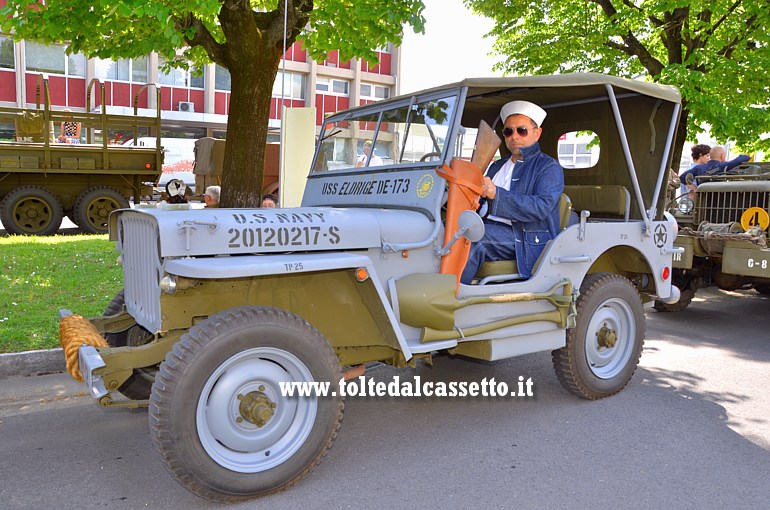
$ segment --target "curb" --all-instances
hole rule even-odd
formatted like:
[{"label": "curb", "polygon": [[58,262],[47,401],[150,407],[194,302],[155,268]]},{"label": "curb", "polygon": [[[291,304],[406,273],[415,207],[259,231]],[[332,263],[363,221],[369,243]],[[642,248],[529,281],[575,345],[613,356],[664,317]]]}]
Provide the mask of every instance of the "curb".
[{"label": "curb", "polygon": [[62,348],[56,348],[48,350],[43,350],[27,351],[19,353],[14,353],[0,354],[0,379],[48,374],[64,372],[66,369],[64,353]]}]

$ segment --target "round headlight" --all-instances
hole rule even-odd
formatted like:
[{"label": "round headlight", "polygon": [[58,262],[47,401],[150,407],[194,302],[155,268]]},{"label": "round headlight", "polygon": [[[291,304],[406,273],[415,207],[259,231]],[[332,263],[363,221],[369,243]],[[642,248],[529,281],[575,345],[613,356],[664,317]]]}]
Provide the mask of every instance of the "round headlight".
[{"label": "round headlight", "polygon": [[177,286],[176,277],[173,275],[166,275],[160,280],[159,285],[161,291],[167,294],[174,295],[177,290]]},{"label": "round headlight", "polygon": [[687,214],[691,213],[694,207],[694,204],[692,199],[688,197],[682,197],[678,203],[678,211],[683,214]]}]

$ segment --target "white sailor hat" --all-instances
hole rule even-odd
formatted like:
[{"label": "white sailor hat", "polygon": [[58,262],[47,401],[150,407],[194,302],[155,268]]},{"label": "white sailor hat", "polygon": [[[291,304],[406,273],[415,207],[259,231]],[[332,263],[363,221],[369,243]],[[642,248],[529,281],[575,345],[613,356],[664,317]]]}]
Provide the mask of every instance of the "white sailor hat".
[{"label": "white sailor hat", "polygon": [[526,101],[517,100],[508,103],[503,106],[501,110],[501,118],[503,122],[511,115],[520,114],[529,117],[538,127],[542,125],[543,120],[545,119],[547,114],[546,111],[533,103]]}]

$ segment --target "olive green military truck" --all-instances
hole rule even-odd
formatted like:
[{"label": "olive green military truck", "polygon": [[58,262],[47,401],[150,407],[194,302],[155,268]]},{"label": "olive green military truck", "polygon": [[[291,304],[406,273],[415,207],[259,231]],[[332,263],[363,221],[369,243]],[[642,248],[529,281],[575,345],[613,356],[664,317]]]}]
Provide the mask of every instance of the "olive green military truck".
[{"label": "olive green military truck", "polygon": [[[57,232],[65,215],[87,233],[103,233],[107,231],[107,221],[111,211],[129,207],[129,199],[138,204],[141,198],[152,194],[152,183],[156,182],[162,170],[163,150],[160,143],[154,147],[130,147],[113,143],[120,136],[137,139],[141,135],[160,136],[160,90],[147,85],[140,87],[134,97],[134,115],[112,114],[102,107],[98,113],[73,112],[51,109],[48,80],[40,74],[36,86],[36,107],[23,109],[0,107],[0,124],[7,126],[14,135],[12,139],[0,140],[0,220],[7,232],[14,234],[49,235]],[[137,105],[141,93],[156,94],[156,116],[139,116]],[[91,104],[92,92],[100,92],[101,105],[105,105],[105,87],[97,80],[92,80],[87,89],[87,104]],[[73,126],[72,132],[60,132],[66,126]]]},{"label": "olive green military truck", "polygon": [[674,255],[673,281],[681,289],[682,295],[678,303],[670,304],[655,302],[655,308],[662,311],[680,311],[687,308],[699,288],[714,286],[724,290],[731,290],[752,288],[762,294],[770,294],[770,249],[767,244],[770,227],[770,162],[752,162],[738,166],[723,174],[699,177],[693,200],[687,197],[671,208],[681,228],[674,244],[685,251]]},{"label": "olive green military truck", "polygon": [[[626,386],[638,365],[645,335],[644,303],[678,301],[679,292],[670,279],[677,224],[665,210],[664,187],[680,105],[680,94],[675,88],[594,74],[472,79],[344,111],[325,119],[309,174],[301,207],[288,209],[182,209],[172,206],[115,211],[109,218],[110,236],[116,243],[124,273],[124,287],[99,318],[86,319],[62,309],[60,337],[72,376],[83,378],[93,396],[102,406],[149,406],[150,435],[170,474],[187,490],[214,501],[237,501],[289,487],[307,475],[328,451],[340,428],[345,403],[341,391],[345,380],[362,375],[372,361],[407,368],[420,361],[441,363],[436,352],[490,361],[541,351],[551,351],[556,376],[567,390],[588,400],[611,396]],[[474,209],[483,170],[497,149],[505,156],[499,110],[511,100],[531,100],[548,112],[539,145],[563,163],[566,186],[560,204],[561,232],[551,240],[542,232],[525,232],[525,242],[540,243],[544,248],[530,278],[523,278],[512,260],[483,266],[472,285],[458,284],[471,241],[480,239],[486,226]],[[289,396],[285,387],[306,382],[309,394]],[[593,132],[591,142],[583,143],[574,135]],[[375,150],[360,156],[367,141]],[[120,419],[120,414],[110,413],[104,419]]]}]

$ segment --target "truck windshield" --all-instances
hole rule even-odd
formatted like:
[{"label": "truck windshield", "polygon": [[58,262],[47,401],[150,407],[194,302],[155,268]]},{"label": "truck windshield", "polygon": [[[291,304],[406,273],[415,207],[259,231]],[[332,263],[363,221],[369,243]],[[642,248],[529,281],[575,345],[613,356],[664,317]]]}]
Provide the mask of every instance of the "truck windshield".
[{"label": "truck windshield", "polygon": [[313,172],[381,166],[413,166],[417,163],[439,160],[443,154],[457,103],[457,94],[455,90],[450,94],[445,93],[440,97],[388,104],[379,110],[366,109],[362,111],[334,116],[325,123],[316,151]]}]

